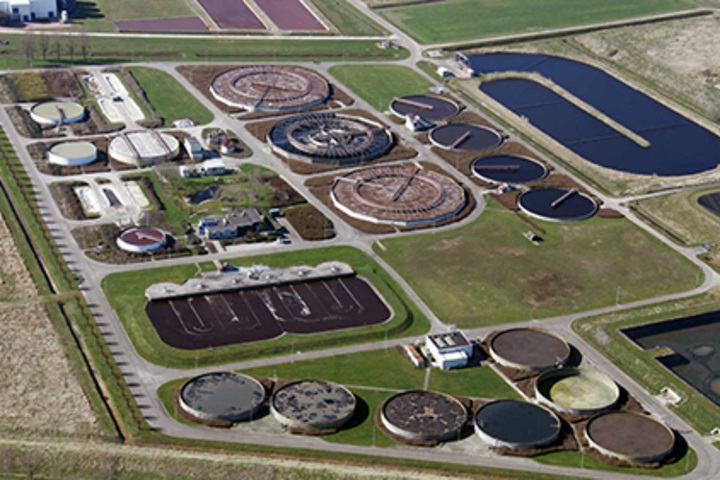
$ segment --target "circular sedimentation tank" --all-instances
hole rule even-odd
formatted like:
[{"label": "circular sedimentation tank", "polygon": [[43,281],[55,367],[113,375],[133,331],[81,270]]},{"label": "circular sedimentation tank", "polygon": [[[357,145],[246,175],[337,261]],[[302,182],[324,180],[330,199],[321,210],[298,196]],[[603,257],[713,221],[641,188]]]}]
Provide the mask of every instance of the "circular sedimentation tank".
[{"label": "circular sedimentation tank", "polygon": [[64,142],[53,145],[48,151],[48,161],[53,164],[64,166],[80,166],[89,164],[93,162],[97,159],[97,148],[93,143],[85,141],[72,141],[68,142]]},{"label": "circular sedimentation tank", "polygon": [[332,382],[317,380],[302,380],[285,385],[276,391],[271,398],[270,407],[272,415],[283,425],[297,429],[333,429],[341,427],[353,416],[356,406],[356,398],[346,387]]},{"label": "circular sedimentation tank", "polygon": [[634,463],[648,463],[660,461],[673,451],[676,439],[674,432],[662,423],[646,415],[627,412],[609,412],[593,417],[587,424],[585,428],[585,435],[591,447],[604,455],[624,461]]},{"label": "circular sedimentation tank", "polygon": [[416,167],[389,166],[385,167],[373,167],[354,171],[341,177],[336,178],[331,189],[331,198],[335,206],[349,216],[373,223],[407,226],[420,225],[442,221],[451,218],[459,213],[466,204],[465,192],[459,184],[445,175]]},{"label": "circular sedimentation tank", "polygon": [[456,115],[459,111],[459,106],[454,102],[448,99],[440,97],[428,95],[410,95],[396,98],[391,102],[390,109],[394,115],[404,118],[409,115],[414,116],[416,115],[428,121],[434,122],[438,122],[446,120]]},{"label": "circular sedimentation tank", "polygon": [[85,111],[83,106],[76,102],[66,101],[57,101],[53,100],[35,104],[30,111],[31,117],[34,121],[43,125],[52,125],[76,123],[83,120],[85,116]]},{"label": "circular sedimentation tank", "polygon": [[432,143],[437,146],[444,149],[463,151],[480,151],[485,150],[499,146],[503,140],[501,135],[496,130],[481,126],[466,124],[451,124],[437,127],[431,131],[429,137]]},{"label": "circular sedimentation tank", "polygon": [[575,189],[544,188],[527,191],[518,198],[518,205],[521,210],[529,215],[549,221],[577,221],[586,219],[594,216],[598,209],[596,202],[591,198]]},{"label": "circular sedimentation tank", "polygon": [[473,174],[479,178],[486,181],[501,183],[522,184],[540,180],[546,177],[548,173],[547,168],[541,163],[535,160],[526,157],[511,155],[494,155],[487,157],[478,159],[473,162],[472,169]]},{"label": "circular sedimentation tank", "polygon": [[500,365],[520,370],[542,371],[560,364],[564,364],[569,359],[571,352],[570,344],[558,336],[539,329],[527,328],[517,328],[499,332],[492,336],[489,342],[489,348],[492,358]]},{"label": "circular sedimentation tank", "polygon": [[232,372],[212,372],[193,378],[184,384],[180,391],[179,402],[180,407],[187,413],[196,418],[206,420],[219,420],[231,422],[238,422],[251,419],[257,414],[262,406],[266,396],[264,387],[252,377]]},{"label": "circular sedimentation tank", "polygon": [[309,108],[322,103],[330,96],[330,87],[327,81],[317,73],[308,69],[294,66],[251,65],[232,69],[217,76],[213,81],[210,87],[211,93],[215,99],[227,105],[251,111],[288,111]]},{"label": "circular sedimentation tank", "polygon": [[579,415],[595,414],[608,410],[615,406],[620,396],[620,391],[618,386],[610,377],[596,370],[568,368],[562,368],[545,372],[538,377],[535,388],[535,395],[539,402],[561,412]]},{"label": "circular sedimentation tank", "polygon": [[138,132],[122,133],[113,138],[110,142],[108,147],[108,151],[111,157],[118,161],[135,166],[148,166],[170,160],[176,157],[180,151],[180,144],[177,138],[169,134],[152,131],[140,131]]},{"label": "circular sedimentation tank", "polygon": [[324,163],[336,165],[367,162],[384,156],[393,146],[393,137],[389,130],[380,124],[361,117],[332,113],[317,113],[296,115],[276,122],[268,133],[267,140],[275,152],[285,157],[311,163]]},{"label": "circular sedimentation tank", "polygon": [[512,449],[527,449],[543,447],[553,442],[559,437],[561,430],[561,424],[559,419],[554,413],[543,407],[527,402],[515,400],[500,400],[486,404],[478,409],[474,418],[474,426],[476,434],[487,443],[494,447],[504,447]]},{"label": "circular sedimentation tank", "polygon": [[383,426],[391,433],[407,440],[442,441],[459,438],[468,417],[467,410],[458,400],[448,395],[434,392],[417,390],[398,393],[386,400],[381,406],[381,413],[380,418]]},{"label": "circular sedimentation tank", "polygon": [[151,227],[135,227],[124,231],[117,237],[117,244],[119,248],[126,251],[139,253],[157,250],[165,245],[167,241],[167,234],[163,231],[157,228]]}]

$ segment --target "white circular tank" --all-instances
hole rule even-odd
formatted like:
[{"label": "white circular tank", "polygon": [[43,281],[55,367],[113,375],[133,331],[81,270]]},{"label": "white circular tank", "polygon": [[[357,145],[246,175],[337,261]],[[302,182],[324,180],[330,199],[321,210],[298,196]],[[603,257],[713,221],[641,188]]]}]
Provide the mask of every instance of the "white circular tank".
[{"label": "white circular tank", "polygon": [[177,138],[169,134],[152,131],[142,131],[138,132],[122,133],[111,139],[108,147],[108,151],[111,157],[116,160],[124,163],[136,166],[148,166],[170,160],[174,158],[179,154],[180,148],[180,144]]},{"label": "white circular tank", "polygon": [[43,125],[52,125],[76,123],[83,120],[85,116],[85,111],[83,106],[76,102],[62,101],[57,101],[53,100],[35,104],[30,110],[31,118],[36,122]]},{"label": "white circular tank", "polygon": [[78,166],[90,164],[96,160],[97,156],[97,149],[93,143],[85,141],[72,141],[59,143],[51,147],[48,151],[47,157],[49,162],[56,165],[67,166]]}]

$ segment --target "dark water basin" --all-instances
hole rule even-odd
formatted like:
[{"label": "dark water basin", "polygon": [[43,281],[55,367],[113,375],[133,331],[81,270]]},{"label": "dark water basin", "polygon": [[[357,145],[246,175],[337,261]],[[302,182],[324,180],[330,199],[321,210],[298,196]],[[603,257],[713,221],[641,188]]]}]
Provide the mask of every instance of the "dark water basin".
[{"label": "dark water basin", "polygon": [[470,63],[478,73],[513,71],[539,73],[572,94],[650,142],[650,148],[642,147],[550,90],[530,80],[520,79],[500,80],[481,84],[482,90],[518,114],[526,116],[533,124],[591,162],[608,168],[637,174],[667,176],[694,174],[714,169],[720,162],[720,137],[676,112],[596,67],[572,60],[552,56],[509,53],[470,56]]}]

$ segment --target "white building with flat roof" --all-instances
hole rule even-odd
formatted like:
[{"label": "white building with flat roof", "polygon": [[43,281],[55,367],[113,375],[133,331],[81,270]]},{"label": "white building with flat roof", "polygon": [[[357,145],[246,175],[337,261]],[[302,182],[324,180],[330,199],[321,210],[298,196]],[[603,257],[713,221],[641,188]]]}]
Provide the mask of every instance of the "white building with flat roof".
[{"label": "white building with flat roof", "polygon": [[58,17],[58,8],[56,0],[0,0],[0,11],[9,14],[13,20],[20,20],[26,22],[33,21],[37,19],[41,19],[54,18]]},{"label": "white building with flat roof", "polygon": [[443,369],[461,368],[467,366],[473,355],[474,347],[462,331],[456,330],[445,333],[428,335],[426,338],[425,347],[426,352],[431,356],[434,364]]}]

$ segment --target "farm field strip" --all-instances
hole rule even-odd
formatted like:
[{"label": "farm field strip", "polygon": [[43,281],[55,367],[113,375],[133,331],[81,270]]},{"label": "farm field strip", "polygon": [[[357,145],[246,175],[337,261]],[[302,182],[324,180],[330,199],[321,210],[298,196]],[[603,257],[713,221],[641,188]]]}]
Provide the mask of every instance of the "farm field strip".
[{"label": "farm field strip", "polygon": [[487,37],[504,34],[521,33],[579,25],[584,25],[691,8],[693,3],[687,0],[646,0],[642,2],[628,2],[621,0],[610,0],[603,2],[597,2],[593,0],[575,0],[570,8],[565,0],[545,0],[529,2],[522,0],[504,0],[500,2],[479,2],[475,0],[449,0],[442,2],[432,2],[424,4],[383,8],[377,11],[412,36],[421,43],[428,44],[448,42]]}]

